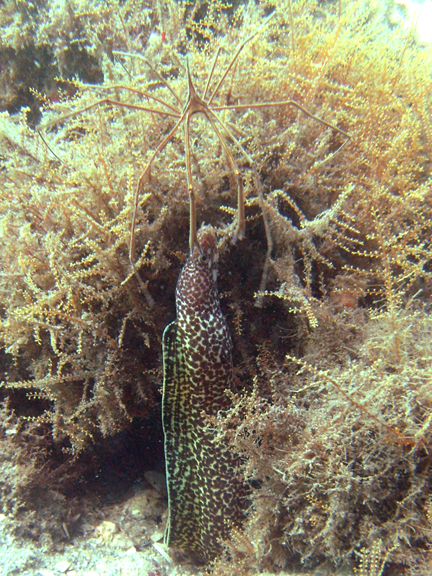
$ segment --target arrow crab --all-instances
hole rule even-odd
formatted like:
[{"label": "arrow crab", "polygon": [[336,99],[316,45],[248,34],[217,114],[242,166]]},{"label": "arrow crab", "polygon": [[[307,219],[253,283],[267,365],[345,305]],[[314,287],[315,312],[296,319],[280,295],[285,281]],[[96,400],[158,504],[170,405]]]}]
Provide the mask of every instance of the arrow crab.
[{"label": "arrow crab", "polygon": [[[271,29],[277,21],[278,12],[273,12],[256,31],[246,37],[237,47],[232,55],[227,54],[227,49],[220,44],[216,47],[203,90],[199,90],[190,67],[188,57],[172,50],[170,55],[174,64],[169,71],[160,72],[148,56],[124,51],[112,50],[112,56],[134,80],[134,85],[118,82],[100,86],[84,84],[78,85],[81,92],[104,92],[109,94],[49,122],[46,127],[72,117],[85,114],[96,109],[116,108],[131,113],[141,112],[153,119],[161,117],[163,125],[158,137],[146,151],[147,156],[134,187],[129,246],[129,258],[132,270],[136,272],[135,243],[140,204],[146,190],[151,182],[151,172],[169,145],[177,141],[183,131],[184,162],[185,166],[190,218],[189,231],[189,246],[192,254],[194,247],[199,247],[197,236],[197,201],[194,184],[194,173],[199,172],[199,162],[194,158],[196,167],[193,172],[193,147],[191,143],[191,119],[199,115],[204,118],[225,157],[231,179],[235,182],[237,193],[237,214],[234,238],[243,238],[245,234],[245,196],[243,167],[248,167],[262,213],[267,241],[267,253],[261,289],[265,287],[267,273],[273,243],[259,172],[252,153],[248,151],[247,136],[240,128],[226,118],[228,113],[292,108],[342,136],[343,141],[331,156],[340,151],[350,138],[344,130],[312,113],[303,105],[293,99],[269,101],[242,102],[243,98],[232,96],[232,81],[238,70],[242,54],[267,30]],[[179,92],[177,86],[181,78],[187,89],[184,97]],[[129,72],[137,68],[144,72],[140,77]],[[151,185],[149,194],[159,194]],[[223,56],[225,60],[224,64],[218,65]],[[204,124],[199,124],[200,130],[204,130]],[[143,78],[147,84],[142,88]]]}]

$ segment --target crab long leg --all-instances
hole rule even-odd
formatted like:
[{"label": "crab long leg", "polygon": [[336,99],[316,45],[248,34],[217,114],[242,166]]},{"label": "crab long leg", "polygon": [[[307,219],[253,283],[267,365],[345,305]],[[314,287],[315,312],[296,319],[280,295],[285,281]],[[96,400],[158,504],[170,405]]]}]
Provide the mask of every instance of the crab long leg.
[{"label": "crab long leg", "polygon": [[[225,124],[214,112],[211,112],[212,115],[226,132],[231,140],[236,146],[248,163],[253,172],[262,213],[267,243],[267,251],[260,286],[260,292],[264,292],[266,287],[271,254],[273,247],[273,243],[270,226],[265,206],[265,201],[260,179],[253,160],[242,145]],[[258,299],[256,305],[261,308],[262,301]]]},{"label": "crab long leg", "polygon": [[192,254],[195,247],[199,247],[197,235],[196,210],[196,202],[195,193],[193,188],[191,164],[190,139],[190,119],[192,114],[188,111],[185,124],[185,139],[186,161],[187,184],[189,196],[190,208],[190,219],[189,240],[190,254]]},{"label": "crab long leg", "polygon": [[245,202],[242,178],[236,162],[229,148],[225,139],[213,120],[211,114],[208,114],[207,117],[225,152],[228,162],[237,180],[238,200],[237,198],[238,205],[237,210],[238,218],[236,236],[241,239],[245,237]]},{"label": "crab long leg", "polygon": [[163,116],[178,118],[181,113],[160,110],[139,105],[128,104],[108,98],[104,98],[80,109],[59,117],[40,126],[38,130],[44,130],[62,121],[73,117],[99,106],[108,104],[133,110],[143,111],[157,114]]},{"label": "crab long leg", "polygon": [[[84,84],[80,86],[79,84],[80,88],[92,90],[97,91],[102,91],[106,89],[115,90],[123,90],[134,93],[157,102],[170,109],[171,111],[180,115],[180,109],[170,104],[164,100],[155,96],[149,92],[121,84],[117,84],[107,85],[102,86],[90,84]],[[139,76],[136,81],[140,80]]]},{"label": "crab long leg", "polygon": [[335,130],[349,139],[351,138],[349,134],[335,125],[313,114],[303,106],[293,100],[286,100],[288,101],[259,103],[253,104],[236,105],[218,106],[213,106],[211,111],[236,110],[257,109],[278,106],[292,106],[298,109],[307,116],[330,128]]},{"label": "crab long leg", "polygon": [[185,118],[187,112],[184,112],[180,117],[175,125],[158,146],[151,156],[150,160],[141,174],[138,181],[135,192],[134,205],[131,227],[131,232],[129,252],[129,256],[131,264],[134,264],[133,260],[135,245],[135,230],[137,213],[139,201],[139,195],[141,187],[151,168],[153,162],[157,156],[165,147],[169,142]]},{"label": "crab long leg", "polygon": [[202,98],[205,101],[208,91],[213,75],[216,64],[221,50],[221,49],[220,45],[217,49],[212,65],[207,81],[204,93]]},{"label": "crab long leg", "polygon": [[207,102],[207,104],[209,107],[217,93],[225,80],[228,74],[234,65],[241,53],[245,46],[260,34],[263,29],[267,26],[273,17],[277,13],[275,12],[269,16],[267,20],[255,33],[251,35],[242,42],[236,52],[216,86],[210,98]]},{"label": "crab long leg", "polygon": [[135,54],[114,50],[113,49],[113,54],[124,56],[131,58],[136,58],[141,60],[145,62],[145,63],[159,79],[168,89],[177,101],[179,104],[183,104],[180,98],[174,90],[167,81],[152,65],[146,58],[139,54]]}]

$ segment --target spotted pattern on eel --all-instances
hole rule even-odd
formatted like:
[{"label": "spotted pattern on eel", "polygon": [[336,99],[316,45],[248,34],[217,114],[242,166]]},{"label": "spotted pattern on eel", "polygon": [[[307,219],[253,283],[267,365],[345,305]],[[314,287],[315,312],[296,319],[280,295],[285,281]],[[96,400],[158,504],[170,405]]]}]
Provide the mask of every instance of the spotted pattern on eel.
[{"label": "spotted pattern on eel", "polygon": [[205,414],[213,416],[230,405],[227,390],[232,389],[233,380],[232,343],[227,324],[221,310],[216,284],[216,241],[213,229],[209,226],[203,226],[198,233],[198,246],[189,257],[179,277],[176,290],[176,320],[166,327],[163,336],[163,356],[164,372],[162,418],[165,441],[165,451],[168,499],[168,520],[165,535],[165,546],[184,549],[196,563],[207,563],[221,552],[221,541],[227,538],[232,527],[240,524],[244,516],[245,490],[236,474],[237,461],[226,446],[215,440],[213,432],[206,421]]}]

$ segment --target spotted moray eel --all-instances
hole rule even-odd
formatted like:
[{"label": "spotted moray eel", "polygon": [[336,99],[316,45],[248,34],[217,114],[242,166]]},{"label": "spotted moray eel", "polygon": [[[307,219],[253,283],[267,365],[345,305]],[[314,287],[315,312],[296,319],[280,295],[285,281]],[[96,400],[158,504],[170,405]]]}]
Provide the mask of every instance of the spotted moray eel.
[{"label": "spotted moray eel", "polygon": [[216,284],[216,262],[217,256],[215,235],[211,226],[204,226],[198,233],[199,248],[195,247],[181,272],[176,289],[176,320],[166,327],[163,336],[163,356],[164,372],[162,418],[165,441],[165,454],[169,510],[164,542],[166,546],[184,549],[196,563],[206,563],[221,552],[221,540],[226,539],[232,527],[241,524],[246,499],[245,491],[236,474],[237,462],[225,445],[216,441],[203,413],[213,416],[230,405],[227,391],[233,386],[232,342],[226,321],[221,311]]}]

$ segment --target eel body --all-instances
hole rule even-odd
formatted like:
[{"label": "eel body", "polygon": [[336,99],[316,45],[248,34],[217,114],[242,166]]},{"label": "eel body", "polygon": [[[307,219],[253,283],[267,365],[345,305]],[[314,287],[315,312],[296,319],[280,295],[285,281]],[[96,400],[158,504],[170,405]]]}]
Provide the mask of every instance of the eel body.
[{"label": "eel body", "polygon": [[227,323],[221,311],[216,284],[216,242],[213,228],[206,226],[199,231],[198,238],[200,248],[196,247],[181,271],[176,290],[176,320],[165,328],[163,336],[163,352],[164,374],[162,416],[164,434],[168,500],[168,521],[164,539],[167,546],[183,549],[198,563],[206,563],[221,552],[221,541],[227,537],[232,527],[240,524],[244,515],[245,491],[236,474],[237,462],[226,447],[216,441],[204,415],[214,415],[230,406],[227,391],[233,387],[232,345]]}]

